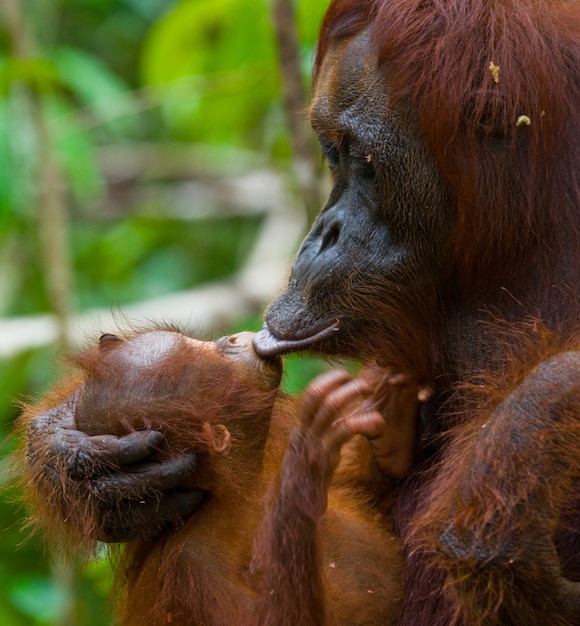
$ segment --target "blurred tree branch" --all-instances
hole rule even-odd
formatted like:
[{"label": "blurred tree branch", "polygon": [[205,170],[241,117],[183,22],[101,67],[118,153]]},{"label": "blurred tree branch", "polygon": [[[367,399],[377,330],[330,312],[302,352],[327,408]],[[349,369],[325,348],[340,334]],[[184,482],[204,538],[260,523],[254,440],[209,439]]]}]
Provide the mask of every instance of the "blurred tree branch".
[{"label": "blurred tree branch", "polygon": [[[65,186],[53,144],[48,121],[45,116],[43,104],[45,84],[33,71],[29,81],[14,82],[10,87],[14,90],[19,90],[29,112],[30,120],[36,143],[35,161],[38,180],[35,184],[39,242],[45,270],[45,278],[48,297],[56,318],[57,328],[57,346],[60,351],[64,351],[68,344],[72,276],[69,245],[69,231],[65,195]],[[3,0],[1,8],[4,14],[10,37],[12,54],[15,61],[30,62],[38,61],[37,46],[23,11],[24,3],[19,0]]]},{"label": "blurred tree branch", "polygon": [[[171,322],[198,336],[227,332],[236,321],[246,316],[257,315],[286,281],[290,263],[306,227],[304,212],[295,211],[295,198],[290,198],[279,173],[272,171],[258,176],[254,173],[222,182],[223,189],[218,193],[219,203],[242,214],[254,214],[258,209],[253,204],[256,195],[251,191],[258,185],[262,192],[264,220],[251,254],[236,274],[220,282],[201,284],[195,289],[170,294],[126,305],[116,310],[109,308],[87,310],[77,314],[71,328],[71,343],[81,345],[102,332],[111,332],[126,323],[130,326],[148,325],[154,320]],[[0,358],[10,357],[28,349],[53,343],[56,333],[54,315],[36,315],[0,319]],[[188,202],[191,219],[196,219],[196,212]]]},{"label": "blurred tree branch", "polygon": [[293,0],[273,0],[272,9],[273,22],[276,34],[282,82],[284,107],[286,113],[294,159],[294,171],[310,222],[321,207],[321,197],[319,181],[320,167],[319,153],[307,120],[308,103],[300,66],[300,53]]},{"label": "blurred tree branch", "polygon": [[[62,354],[69,345],[69,324],[71,289],[71,267],[69,249],[69,236],[64,193],[64,184],[53,145],[48,122],[45,116],[43,104],[43,82],[34,72],[34,62],[39,63],[37,46],[24,14],[24,3],[20,0],[3,0],[0,9],[4,14],[10,37],[13,60],[17,63],[31,63],[32,73],[27,82],[23,79],[12,84],[10,89],[19,91],[20,100],[24,103],[29,113],[31,125],[36,144],[35,165],[37,181],[32,187],[35,191],[36,209],[41,256],[44,264],[46,287],[55,320],[57,349]],[[65,561],[59,553],[53,553],[51,562],[54,576],[64,597],[56,619],[57,626],[72,626],[76,623],[73,590],[76,568]]]}]

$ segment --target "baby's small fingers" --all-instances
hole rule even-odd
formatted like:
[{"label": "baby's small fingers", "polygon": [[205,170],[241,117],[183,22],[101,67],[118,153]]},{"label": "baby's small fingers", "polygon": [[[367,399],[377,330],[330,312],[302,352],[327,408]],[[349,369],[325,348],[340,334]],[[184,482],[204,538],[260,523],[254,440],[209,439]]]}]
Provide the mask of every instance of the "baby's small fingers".
[{"label": "baby's small fingers", "polygon": [[373,388],[375,388],[384,382],[383,381],[393,375],[391,368],[380,368],[375,365],[368,365],[360,370],[357,376],[357,379],[363,380]]},{"label": "baby's small fingers", "polygon": [[386,427],[385,422],[380,412],[373,410],[351,414],[347,417],[336,420],[332,425],[327,438],[327,446],[340,448],[353,437],[359,434],[371,439],[375,439],[383,435]]},{"label": "baby's small fingers", "polygon": [[330,426],[340,415],[344,411],[355,401],[366,397],[370,391],[366,382],[355,379],[347,382],[339,386],[326,396],[324,398],[317,410],[312,423],[312,431],[315,436],[323,436]]},{"label": "baby's small fingers", "polygon": [[301,409],[301,417],[303,425],[307,426],[311,425],[320,406],[331,393],[351,379],[351,377],[345,370],[332,370],[317,377],[307,388],[302,396]]},{"label": "baby's small fingers", "polygon": [[401,386],[409,384],[413,381],[410,375],[405,373],[399,372],[399,373],[388,375],[388,383],[392,386]]}]

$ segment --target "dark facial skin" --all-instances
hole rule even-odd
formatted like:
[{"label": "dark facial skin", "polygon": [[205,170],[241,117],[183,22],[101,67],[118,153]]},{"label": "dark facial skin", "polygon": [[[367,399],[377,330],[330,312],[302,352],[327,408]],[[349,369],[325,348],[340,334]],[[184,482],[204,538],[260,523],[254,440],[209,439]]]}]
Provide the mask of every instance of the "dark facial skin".
[{"label": "dark facial skin", "polygon": [[[345,44],[340,44],[326,56],[317,83],[311,112],[312,122],[332,174],[333,186],[328,203],[319,215],[296,257],[287,289],[267,310],[264,329],[255,337],[255,348],[261,356],[310,349],[326,353],[385,357],[374,353],[364,338],[370,336],[390,337],[393,344],[393,362],[403,340],[414,330],[405,328],[405,311],[437,308],[437,296],[445,270],[445,260],[452,222],[452,207],[444,185],[422,141],[421,130],[409,115],[389,106],[389,91],[375,66],[376,60],[368,50],[367,37],[363,35]],[[386,314],[368,316],[377,307]],[[360,305],[370,299],[376,301],[376,306]]]}]

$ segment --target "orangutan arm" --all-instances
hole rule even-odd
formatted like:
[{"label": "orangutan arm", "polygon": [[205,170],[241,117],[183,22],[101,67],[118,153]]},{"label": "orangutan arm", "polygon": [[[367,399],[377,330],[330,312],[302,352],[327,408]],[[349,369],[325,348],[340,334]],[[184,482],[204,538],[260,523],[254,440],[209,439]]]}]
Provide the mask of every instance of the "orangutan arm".
[{"label": "orangutan arm", "polygon": [[532,625],[577,623],[580,616],[580,585],[571,583],[562,577],[554,540],[563,506],[580,474],[580,352],[567,352],[555,356],[536,366],[484,421],[469,426],[451,445],[424,514],[419,520],[418,531],[425,532],[430,527],[438,534],[437,545],[440,560],[458,591],[467,624],[484,624],[524,623]]},{"label": "orangutan arm", "polygon": [[318,533],[319,525],[327,506],[327,493],[335,470],[339,463],[342,446],[356,434],[374,436],[384,428],[383,418],[377,411],[362,410],[344,415],[345,411],[361,394],[370,392],[362,380],[352,380],[345,371],[333,371],[317,379],[306,391],[303,399],[301,425],[291,436],[281,469],[278,486],[272,503],[267,509],[263,527],[257,536],[253,569],[259,573],[263,587],[259,596],[256,623],[262,626],[326,626],[335,623],[325,596],[325,586]]}]

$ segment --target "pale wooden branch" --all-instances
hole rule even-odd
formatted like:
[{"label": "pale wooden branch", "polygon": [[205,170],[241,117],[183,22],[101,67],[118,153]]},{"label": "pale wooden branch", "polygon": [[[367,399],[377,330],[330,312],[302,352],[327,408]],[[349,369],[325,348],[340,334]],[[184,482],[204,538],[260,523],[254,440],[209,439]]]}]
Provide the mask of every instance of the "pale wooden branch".
[{"label": "pale wooden branch", "polygon": [[[163,296],[113,309],[94,309],[72,314],[70,340],[73,345],[80,345],[92,340],[102,332],[113,332],[128,326],[139,327],[162,322],[176,324],[186,331],[199,336],[208,336],[228,332],[232,325],[246,316],[258,314],[268,302],[284,285],[291,261],[306,227],[303,212],[295,210],[288,199],[270,189],[272,206],[264,216],[263,224],[252,253],[240,271],[224,281],[202,285],[195,289]],[[7,358],[29,349],[54,343],[59,335],[56,317],[49,314],[0,319],[0,358]]]}]

